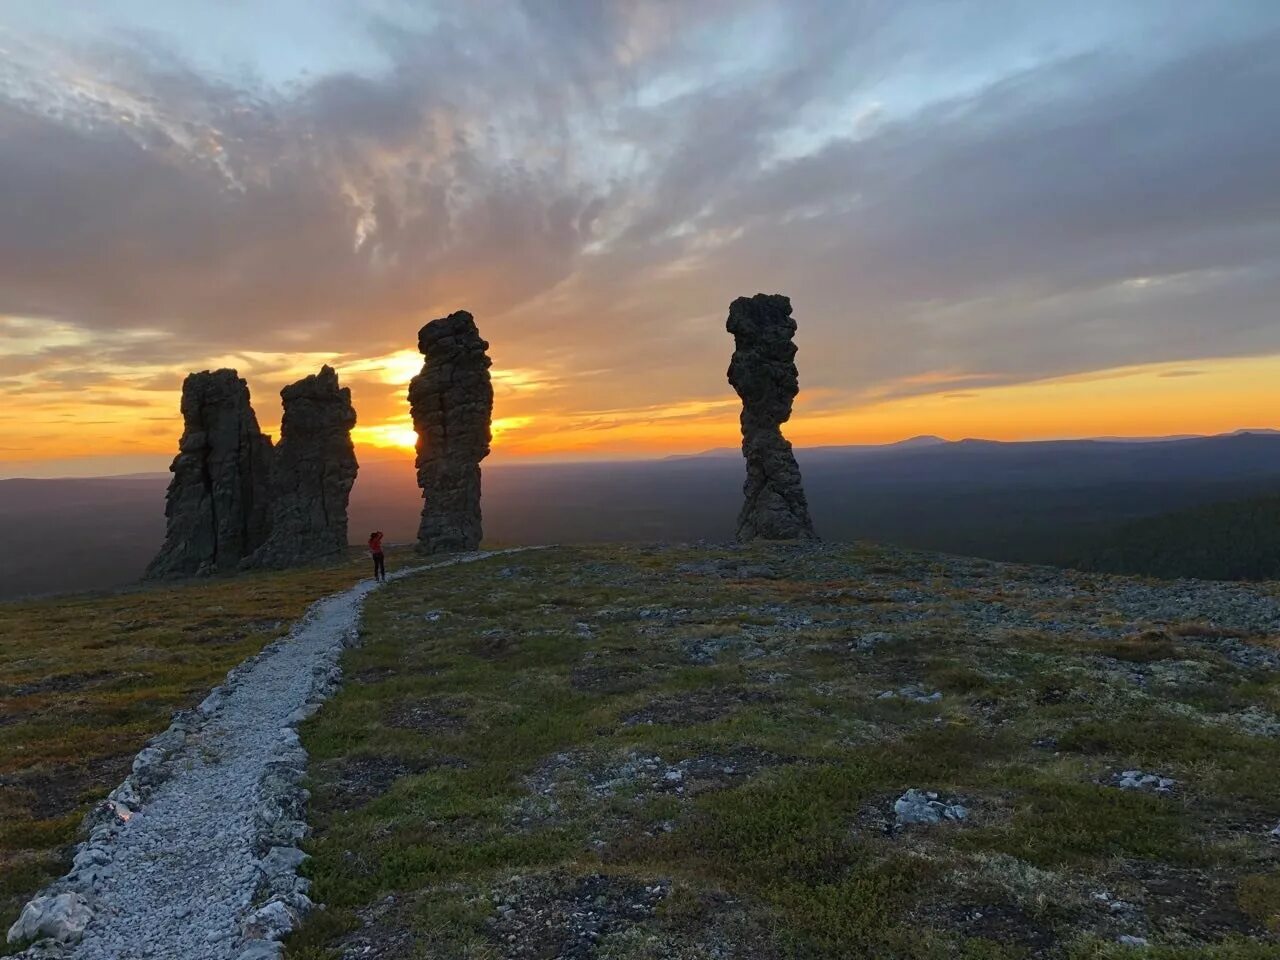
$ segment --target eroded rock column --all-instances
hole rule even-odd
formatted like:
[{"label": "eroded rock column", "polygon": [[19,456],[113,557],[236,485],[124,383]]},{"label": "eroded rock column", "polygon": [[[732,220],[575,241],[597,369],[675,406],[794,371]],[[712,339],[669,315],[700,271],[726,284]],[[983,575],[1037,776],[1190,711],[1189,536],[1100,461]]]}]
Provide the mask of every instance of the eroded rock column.
[{"label": "eroded rock column", "polygon": [[728,371],[728,380],[743,401],[740,419],[747,475],[744,487],[744,504],[738,519],[737,539],[816,539],[802,484],[801,475],[790,444],[781,433],[781,425],[790,418],[793,401],[799,390],[798,373],[794,360],[797,349],[792,339],[797,330],[788,296],[759,294],[749,298],[742,297],[732,301],[726,327],[735,339],[735,349]]},{"label": "eroded rock column", "polygon": [[270,438],[262,434],[251,405],[247,383],[232,369],[192,373],[184,380],[181,404],[184,428],[177,455],[170,468],[173,475],[166,496],[166,535],[164,544],[146,572],[148,578],[184,577],[232,571],[267,539],[270,524],[268,488],[272,447]]},{"label": "eroded rock column", "polygon": [[281,568],[345,556],[348,545],[347,511],[350,493],[359,469],[350,433],[357,420],[349,388],[341,387],[335,370],[325,364],[320,371],[282,389],[283,412],[280,441],[275,448],[271,479],[271,531],[268,539],[247,562],[248,566]]},{"label": "eroded rock column", "polygon": [[424,500],[418,539],[418,551],[429,554],[475,550],[482,540],[480,461],[490,453],[493,394],[489,372],[488,343],[481,338],[471,314],[461,311],[428,323],[420,330],[418,347],[426,359],[422,371],[411,382],[408,394],[415,431],[418,435],[416,464],[418,481]]}]

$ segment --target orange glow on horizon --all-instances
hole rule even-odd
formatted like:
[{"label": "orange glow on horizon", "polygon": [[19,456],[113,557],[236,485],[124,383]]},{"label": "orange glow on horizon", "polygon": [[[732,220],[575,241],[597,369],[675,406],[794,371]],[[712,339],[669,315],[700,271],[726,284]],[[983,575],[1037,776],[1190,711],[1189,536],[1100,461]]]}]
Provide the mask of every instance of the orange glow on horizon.
[{"label": "orange glow on horizon", "polygon": [[[1280,356],[1143,365],[1006,386],[982,385],[984,378],[973,376],[967,389],[870,400],[850,398],[833,391],[803,390],[784,433],[798,446],[892,442],[918,434],[1010,440],[1221,433],[1241,428],[1274,426],[1274,385],[1280,377]],[[537,370],[494,371],[495,409],[493,453],[496,459],[614,458],[689,453],[738,445],[738,400],[728,390],[716,397],[675,399],[669,404],[615,409],[563,409],[563,398],[582,394],[558,389],[559,380]],[[172,455],[180,427],[173,388],[144,389],[113,385],[46,396],[20,410],[0,411],[0,430],[5,440],[0,461],[31,462],[83,455],[86,445],[100,455]],[[417,438],[399,393],[383,388],[385,417],[363,416],[352,437],[363,450],[413,452]],[[374,375],[376,383],[396,384],[420,357],[406,352],[353,364],[352,388],[357,409],[362,408],[360,373]],[[265,432],[277,433],[260,390],[254,394]],[[922,375],[898,386],[919,388],[931,379]]]}]

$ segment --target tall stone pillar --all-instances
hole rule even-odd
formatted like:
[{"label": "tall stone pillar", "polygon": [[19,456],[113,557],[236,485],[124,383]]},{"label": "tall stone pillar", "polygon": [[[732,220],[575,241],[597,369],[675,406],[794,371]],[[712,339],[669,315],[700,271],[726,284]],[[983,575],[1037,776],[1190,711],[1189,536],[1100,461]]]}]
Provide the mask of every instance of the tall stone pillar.
[{"label": "tall stone pillar", "polygon": [[416,464],[418,481],[424,500],[418,538],[418,551],[429,554],[476,550],[482,540],[480,463],[490,452],[493,393],[489,372],[488,343],[481,338],[471,313],[460,311],[426,324],[420,331],[418,345],[426,360],[420,374],[411,381],[408,394],[415,431],[418,435]]},{"label": "tall stone pillar", "polygon": [[270,529],[269,482],[272,447],[270,438],[262,434],[251,405],[247,383],[232,369],[192,373],[184,380],[181,403],[184,428],[177,455],[170,468],[173,475],[166,496],[166,534],[164,543],[145,574],[148,579],[187,577],[232,571],[265,541]]},{"label": "tall stone pillar", "polygon": [[728,380],[743,401],[740,419],[747,475],[744,487],[744,503],[737,522],[738,540],[817,539],[809,514],[799,469],[790,442],[783,437],[780,426],[790,418],[793,400],[799,389],[793,338],[797,328],[788,296],[759,294],[751,298],[741,297],[731,303],[726,327],[735,339],[735,349],[728,371]]},{"label": "tall stone pillar", "polygon": [[283,411],[280,442],[275,447],[271,480],[271,534],[245,565],[256,567],[284,568],[327,559],[345,558],[348,547],[347,512],[350,492],[357,476],[358,465],[350,432],[357,422],[349,388],[341,387],[335,370],[325,364],[319,372],[285,387],[281,392]]}]

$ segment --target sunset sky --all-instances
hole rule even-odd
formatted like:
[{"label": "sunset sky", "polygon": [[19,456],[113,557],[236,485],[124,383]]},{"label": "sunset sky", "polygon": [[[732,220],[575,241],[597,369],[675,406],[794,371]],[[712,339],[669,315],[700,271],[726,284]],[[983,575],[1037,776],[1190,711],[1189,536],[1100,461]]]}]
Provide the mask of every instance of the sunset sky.
[{"label": "sunset sky", "polygon": [[890,441],[924,433],[997,439],[1209,433],[1280,423],[1280,2],[1193,3],[1182,0],[785,0],[474,0],[432,3],[389,0],[0,0],[0,476],[116,473],[165,468],[177,445],[180,382],[187,371],[230,365],[247,378],[264,429],[278,430],[280,387],[330,362],[353,392],[363,457],[412,444],[404,389],[422,361],[414,348],[420,324],[462,307],[474,313],[495,362],[495,459],[653,456],[736,444],[738,402],[724,378],[732,343],[723,326],[731,299],[758,291],[787,293],[794,304],[802,390],[788,434],[799,445]]}]

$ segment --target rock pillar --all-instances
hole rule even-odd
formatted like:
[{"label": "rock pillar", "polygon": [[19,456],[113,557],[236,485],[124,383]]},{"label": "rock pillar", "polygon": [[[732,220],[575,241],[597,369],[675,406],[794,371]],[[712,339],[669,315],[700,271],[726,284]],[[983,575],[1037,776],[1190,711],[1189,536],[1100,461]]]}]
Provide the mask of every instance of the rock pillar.
[{"label": "rock pillar", "polygon": [[181,404],[184,427],[166,498],[166,534],[163,546],[148,568],[146,576],[153,579],[184,577],[232,571],[266,540],[269,531],[268,488],[272,448],[270,438],[262,434],[251,405],[247,383],[232,369],[192,373],[184,380]]},{"label": "rock pillar", "polygon": [[426,360],[420,374],[411,381],[408,394],[415,431],[418,435],[416,469],[424,501],[418,538],[418,551],[429,554],[475,550],[482,539],[480,461],[490,453],[493,394],[489,372],[488,343],[481,338],[471,313],[460,311],[426,324],[420,331],[418,345]]},{"label": "rock pillar", "polygon": [[809,514],[799,469],[790,444],[782,435],[781,425],[790,418],[793,400],[799,391],[798,372],[794,360],[797,349],[793,341],[796,327],[789,298],[782,295],[758,294],[750,298],[742,297],[732,301],[726,326],[736,342],[727,378],[744,403],[741,415],[742,447],[747,473],[744,489],[744,503],[738,519],[737,536],[739,540],[817,539]]},{"label": "rock pillar", "polygon": [[282,389],[283,413],[280,442],[275,447],[271,478],[271,532],[267,541],[252,555],[246,566],[280,568],[345,557],[348,546],[347,510],[350,493],[359,469],[350,433],[357,421],[348,387],[340,387],[337,373],[327,365],[315,373]]}]

